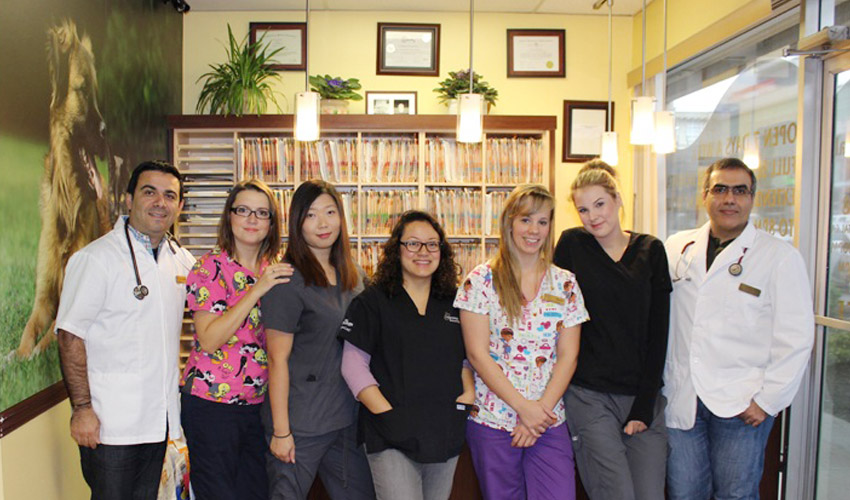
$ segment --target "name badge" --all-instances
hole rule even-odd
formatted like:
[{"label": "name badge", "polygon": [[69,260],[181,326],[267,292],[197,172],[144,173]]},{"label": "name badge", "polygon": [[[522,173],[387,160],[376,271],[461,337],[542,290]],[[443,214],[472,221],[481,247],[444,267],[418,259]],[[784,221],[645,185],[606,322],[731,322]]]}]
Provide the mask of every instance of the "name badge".
[{"label": "name badge", "polygon": [[560,305],[564,305],[565,304],[565,300],[563,297],[559,297],[548,293],[543,295],[542,300],[546,302],[550,302],[555,303]]},{"label": "name badge", "polygon": [[756,297],[760,297],[761,291],[759,289],[743,283],[742,282],[739,286],[739,290],[745,293],[747,293]]},{"label": "name badge", "polygon": [[187,278],[186,276],[177,275],[175,278],[177,284],[186,284],[187,280]]}]

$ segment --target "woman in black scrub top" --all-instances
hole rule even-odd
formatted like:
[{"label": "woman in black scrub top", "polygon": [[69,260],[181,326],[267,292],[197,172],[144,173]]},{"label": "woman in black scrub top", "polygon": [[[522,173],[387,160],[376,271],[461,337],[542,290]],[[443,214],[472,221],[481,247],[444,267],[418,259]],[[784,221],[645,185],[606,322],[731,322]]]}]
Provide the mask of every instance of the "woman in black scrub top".
[{"label": "woman in black scrub top", "polygon": [[651,500],[664,498],[667,447],[664,414],[665,402],[660,390],[667,346],[671,284],[663,242],[652,236],[622,230],[619,218],[622,200],[617,188],[616,171],[604,162],[593,160],[581,169],[571,187],[571,197],[583,225],[563,232],[555,250],[554,263],[575,273],[591,318],[582,328],[577,368],[565,397],[567,421],[572,435],[577,467],[583,484],[592,500],[622,499]]},{"label": "woman in black scrub top", "polygon": [[356,402],[348,390],[340,372],[342,345],[336,336],[349,303],[363,289],[362,276],[351,255],[343,208],[339,195],[332,185],[320,180],[310,180],[300,185],[293,194],[289,222],[289,238],[284,260],[295,268],[289,284],[272,288],[263,298],[261,310],[267,334],[269,378],[269,388],[262,416],[269,445],[267,464],[271,499],[305,499],[317,473],[333,500],[354,500],[375,498],[367,460],[362,450],[356,446]]},{"label": "woman in black scrub top", "polygon": [[453,306],[458,273],[451,249],[440,226],[430,214],[410,210],[402,215],[386,243],[372,284],[352,302],[340,329],[340,338],[345,340],[342,372],[351,390],[361,402],[359,433],[366,449],[378,499],[417,498],[428,500],[446,500],[450,493],[457,459],[463,444],[469,406],[474,400],[474,385],[470,369],[462,367],[465,354],[458,312]]}]

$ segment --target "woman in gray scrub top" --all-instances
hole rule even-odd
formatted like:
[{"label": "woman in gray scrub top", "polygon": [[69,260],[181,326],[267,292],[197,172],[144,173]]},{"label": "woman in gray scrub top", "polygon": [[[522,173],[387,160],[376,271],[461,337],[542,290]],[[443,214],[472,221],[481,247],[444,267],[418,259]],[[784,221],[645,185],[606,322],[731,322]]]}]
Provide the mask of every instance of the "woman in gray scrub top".
[{"label": "woman in gray scrub top", "polygon": [[352,258],[343,208],[339,195],[332,185],[320,180],[310,180],[300,185],[293,195],[288,226],[289,238],[284,260],[295,268],[289,284],[275,287],[262,299],[261,310],[267,333],[269,388],[262,416],[269,448],[266,461],[271,499],[305,499],[317,473],[332,499],[375,499],[369,466],[364,451],[356,445],[356,402],[340,373],[342,345],[336,336],[349,303],[363,289],[362,274]]}]

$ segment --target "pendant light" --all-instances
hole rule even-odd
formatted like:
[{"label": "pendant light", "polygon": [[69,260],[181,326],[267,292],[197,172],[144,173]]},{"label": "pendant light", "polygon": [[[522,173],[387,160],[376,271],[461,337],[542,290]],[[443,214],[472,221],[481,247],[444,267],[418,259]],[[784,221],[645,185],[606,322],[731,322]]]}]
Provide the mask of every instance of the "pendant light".
[{"label": "pendant light", "polygon": [[[612,110],[612,65],[613,53],[612,10],[613,0],[606,0],[608,5],[608,17],[609,67],[607,119],[607,124],[606,131],[603,133],[600,159],[604,162],[611,166],[616,166],[619,160],[618,151],[618,138],[617,133],[613,131],[612,122],[613,117]],[[594,8],[602,5],[597,3]]]},{"label": "pendant light", "polygon": [[[653,144],[653,151],[657,154],[666,154],[675,152],[676,148],[675,127],[675,118],[673,112],[665,110],[662,102],[662,110],[655,113],[655,136]],[[666,100],[667,68],[667,0],[664,0],[663,7],[664,36],[663,45],[663,54],[662,95],[665,102]]]},{"label": "pendant light", "polygon": [[470,143],[479,143],[482,141],[483,129],[483,114],[484,100],[482,94],[473,93],[474,72],[473,65],[473,33],[474,11],[474,0],[470,0],[470,5],[469,56],[470,60],[468,76],[469,76],[469,93],[458,95],[457,136],[457,142]]},{"label": "pendant light", "polygon": [[751,170],[755,170],[759,168],[760,164],[760,159],[759,140],[755,137],[748,137],[745,144],[744,153],[742,160]]},{"label": "pendant light", "polygon": [[653,98],[646,95],[646,0],[643,0],[642,21],[642,67],[641,96],[632,100],[632,119],[630,137],[630,143],[634,145],[648,145],[652,144],[654,135],[654,107]]},{"label": "pendant light", "polygon": [[305,18],[305,91],[296,93],[295,98],[294,137],[296,141],[300,141],[309,142],[318,140],[320,133],[319,119],[320,95],[316,92],[309,91],[309,0],[306,0]]}]

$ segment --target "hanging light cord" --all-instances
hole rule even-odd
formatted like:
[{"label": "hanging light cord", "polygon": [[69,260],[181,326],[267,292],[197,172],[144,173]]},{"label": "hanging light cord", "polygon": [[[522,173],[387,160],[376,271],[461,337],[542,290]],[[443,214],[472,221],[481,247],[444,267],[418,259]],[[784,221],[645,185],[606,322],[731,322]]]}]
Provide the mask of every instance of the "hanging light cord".
[{"label": "hanging light cord", "polygon": [[309,70],[308,72],[309,64],[309,25],[310,5],[310,1],[306,0],[305,13],[305,80],[305,92],[309,92]]},{"label": "hanging light cord", "polygon": [[474,8],[474,0],[470,0],[470,27],[469,44],[470,44],[469,51],[469,56],[470,60],[469,65],[469,93],[472,94],[473,92],[473,82],[474,78],[473,63],[473,30]]},{"label": "hanging light cord", "polygon": [[614,63],[612,62],[614,58],[614,53],[613,32],[611,28],[611,11],[613,8],[614,0],[608,0],[608,128],[608,132],[612,131],[611,124],[611,119],[613,118],[611,115],[611,88],[612,74],[614,70]]},{"label": "hanging light cord", "polygon": [[642,72],[641,91],[641,95],[645,97],[646,95],[646,0],[643,0],[642,23]]}]

